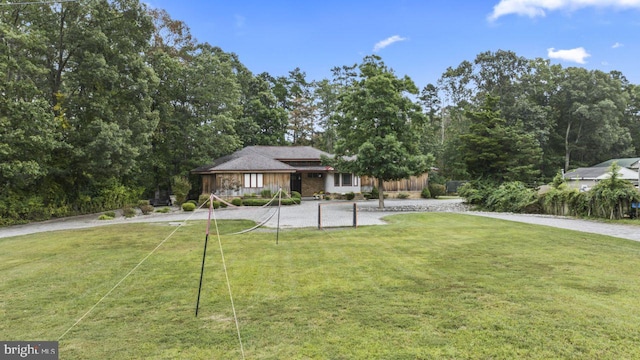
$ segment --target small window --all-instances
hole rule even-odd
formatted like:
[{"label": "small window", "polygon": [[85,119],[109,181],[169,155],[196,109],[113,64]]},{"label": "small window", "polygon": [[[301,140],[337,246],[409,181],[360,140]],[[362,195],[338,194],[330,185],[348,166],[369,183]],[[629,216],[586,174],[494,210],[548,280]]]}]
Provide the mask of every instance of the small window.
[{"label": "small window", "polygon": [[357,186],[357,177],[350,173],[338,173],[334,174],[334,185],[335,187],[346,186]]},{"label": "small window", "polygon": [[263,186],[263,174],[251,173],[245,173],[244,176],[244,187],[247,188],[262,188]]},{"label": "small window", "polygon": [[342,186],[352,186],[352,174],[348,173],[343,173],[342,176]]}]

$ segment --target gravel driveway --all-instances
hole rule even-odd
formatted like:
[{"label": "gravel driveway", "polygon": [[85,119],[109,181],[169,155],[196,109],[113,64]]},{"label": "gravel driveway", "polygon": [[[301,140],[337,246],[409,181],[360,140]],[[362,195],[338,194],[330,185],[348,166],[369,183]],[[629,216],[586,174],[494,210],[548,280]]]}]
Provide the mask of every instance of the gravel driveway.
[{"label": "gravel driveway", "polygon": [[[358,210],[357,220],[359,225],[385,225],[383,217],[395,213],[418,212],[462,212],[471,215],[488,217],[586,232],[607,235],[636,241],[640,241],[640,226],[611,224],[595,221],[553,216],[524,214],[493,213],[469,211],[460,199],[432,199],[408,200],[386,199],[384,210],[379,210],[375,200],[357,202]],[[248,219],[260,223],[265,222],[265,226],[274,228],[279,224],[281,228],[318,227],[318,212],[322,211],[323,226],[350,226],[353,221],[353,202],[307,200],[298,206],[283,206],[278,217],[277,208],[260,208],[246,207],[235,209],[219,209],[214,212],[215,219]],[[208,209],[201,209],[191,213],[175,210],[167,214],[157,213],[128,219],[121,217],[107,221],[97,220],[98,215],[86,215],[0,228],[0,238],[52,231],[85,228],[114,224],[148,222],[173,222],[177,224],[186,220],[206,220],[208,216]]]}]

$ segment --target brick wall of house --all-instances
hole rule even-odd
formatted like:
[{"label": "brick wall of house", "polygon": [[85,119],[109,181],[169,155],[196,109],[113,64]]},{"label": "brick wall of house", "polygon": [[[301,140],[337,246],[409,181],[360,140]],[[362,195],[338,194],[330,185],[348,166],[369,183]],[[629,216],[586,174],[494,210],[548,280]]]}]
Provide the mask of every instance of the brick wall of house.
[{"label": "brick wall of house", "polygon": [[324,190],[324,181],[325,181],[324,177],[320,178],[310,178],[303,174],[302,181],[302,197],[308,197],[313,196],[313,194]]}]

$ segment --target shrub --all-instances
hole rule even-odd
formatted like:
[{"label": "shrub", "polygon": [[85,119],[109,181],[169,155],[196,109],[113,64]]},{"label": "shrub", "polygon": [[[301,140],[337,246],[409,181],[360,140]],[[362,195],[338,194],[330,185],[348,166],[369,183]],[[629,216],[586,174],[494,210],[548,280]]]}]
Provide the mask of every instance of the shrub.
[{"label": "shrub", "polygon": [[[213,208],[216,209],[217,209],[221,207],[221,202],[219,201],[213,201]],[[227,206],[223,204],[225,208]]]},{"label": "shrub", "polygon": [[434,199],[444,195],[446,195],[446,188],[444,185],[436,183],[429,183],[428,188],[431,194],[431,195]]},{"label": "shrub", "polygon": [[531,212],[533,206],[538,203],[538,199],[536,191],[525,186],[522,182],[515,181],[502,184],[496,189],[495,189],[487,199],[486,206],[491,211],[522,213],[523,212]]},{"label": "shrub", "polygon": [[285,199],[282,199],[281,202],[282,205],[289,205],[300,204],[301,200],[300,198],[289,198]]},{"label": "shrub", "polygon": [[126,205],[122,207],[123,215],[127,218],[135,217],[136,215],[136,210],[130,205]]},{"label": "shrub", "polygon": [[379,192],[377,188],[378,187],[373,187],[371,191],[371,198],[374,199],[378,199],[379,197]]},{"label": "shrub", "polygon": [[235,205],[236,206],[242,206],[243,202],[243,199],[239,198],[234,198],[233,200],[232,198],[231,204]]},{"label": "shrub", "polygon": [[421,192],[421,197],[426,199],[431,198],[431,193],[428,187],[424,187]]},{"label": "shrub", "polygon": [[301,195],[300,193],[296,191],[292,191],[291,196],[293,198],[297,199],[301,199]]},{"label": "shrub", "polygon": [[399,193],[397,197],[399,198],[397,199],[408,199],[410,196],[410,194],[406,193]]},{"label": "shrub", "polygon": [[189,200],[185,202],[191,203],[197,206],[198,205],[197,201],[193,200]]},{"label": "shrub", "polygon": [[198,199],[198,200],[197,204],[200,205],[204,204],[205,208],[209,206],[210,195],[206,194],[201,194]]},{"label": "shrub", "polygon": [[156,212],[162,213],[166,213],[170,212],[171,209],[168,207],[162,207],[164,208],[157,209]]},{"label": "shrub", "polygon": [[190,202],[185,202],[187,203],[183,203],[182,206],[183,211],[194,211],[196,209],[196,205],[194,203]]},{"label": "shrub", "polygon": [[103,214],[98,217],[98,220],[113,220],[114,218],[114,217],[106,215],[108,214]]},{"label": "shrub", "polygon": [[345,194],[345,198],[348,200],[353,200],[355,198],[355,194],[354,192],[350,192]]},{"label": "shrub", "polygon": [[116,217],[116,213],[113,211],[108,211],[103,214],[104,215],[105,215],[109,217],[114,218]]},{"label": "shrub", "polygon": [[269,198],[269,200],[272,196],[272,191],[269,189],[263,189],[261,192],[261,197],[265,198]]},{"label": "shrub", "polygon": [[458,188],[458,193],[467,203],[481,207],[485,207],[487,199],[491,194],[496,186],[488,182],[478,181],[472,181],[467,183],[466,183]]},{"label": "shrub", "polygon": [[180,205],[185,202],[189,191],[191,188],[191,184],[186,177],[178,176],[174,176],[172,179],[172,191],[176,198],[176,205]]},{"label": "shrub", "polygon": [[138,207],[144,215],[148,215],[148,214],[153,212],[154,208],[151,204],[150,206],[149,200],[139,200],[138,203]]},{"label": "shrub", "polygon": [[[266,204],[270,201],[270,199],[264,198],[250,198],[248,199],[243,199],[245,200],[239,199],[237,199],[241,201],[240,205],[237,205],[238,206],[242,205],[249,206],[262,206]],[[277,206],[277,201],[275,203]]]}]

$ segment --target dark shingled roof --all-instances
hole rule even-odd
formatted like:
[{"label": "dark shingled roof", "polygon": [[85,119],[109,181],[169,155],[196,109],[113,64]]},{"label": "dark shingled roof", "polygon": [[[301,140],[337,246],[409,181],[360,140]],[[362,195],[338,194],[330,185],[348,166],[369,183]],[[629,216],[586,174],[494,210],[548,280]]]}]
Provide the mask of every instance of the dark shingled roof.
[{"label": "dark shingled roof", "polygon": [[232,154],[216,159],[212,164],[199,167],[191,171],[195,173],[224,172],[253,171],[274,172],[295,172],[297,169],[281,161],[319,161],[322,154],[330,157],[333,155],[309,146],[249,146],[237,151]]},{"label": "dark shingled roof", "polygon": [[620,158],[618,159],[612,159],[595,165],[592,167],[604,167],[609,168],[615,162],[620,166],[622,167],[638,169],[638,163],[640,160],[640,158]]},{"label": "dark shingled roof", "polygon": [[332,155],[323,151],[314,148],[310,146],[250,146],[240,150],[240,152],[255,153],[259,153],[274,159],[284,161],[307,160],[319,160],[322,155],[332,157]]},{"label": "dark shingled roof", "polygon": [[[609,173],[609,167],[590,167],[588,168],[578,168],[572,171],[568,172],[564,174],[564,178],[568,180],[573,180],[577,179],[582,180],[595,180],[599,178],[604,175]],[[636,171],[622,167],[618,172],[618,173],[622,179],[637,179],[638,176]]]},{"label": "dark shingled roof", "polygon": [[565,179],[596,179],[600,176],[608,172],[608,169],[603,167],[591,167],[589,168],[578,168],[572,171],[565,173],[564,176]]}]

